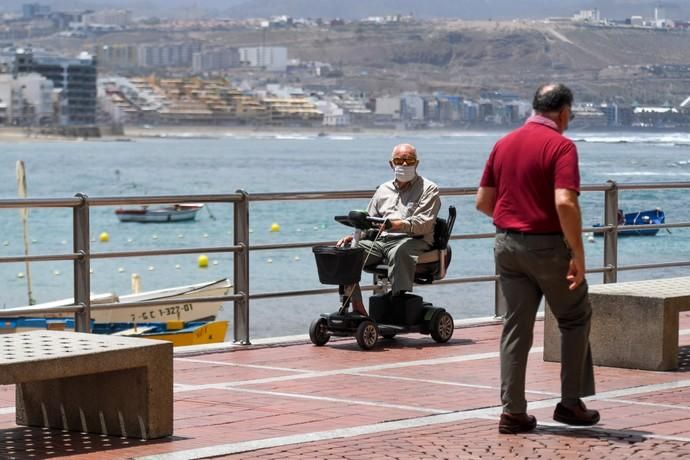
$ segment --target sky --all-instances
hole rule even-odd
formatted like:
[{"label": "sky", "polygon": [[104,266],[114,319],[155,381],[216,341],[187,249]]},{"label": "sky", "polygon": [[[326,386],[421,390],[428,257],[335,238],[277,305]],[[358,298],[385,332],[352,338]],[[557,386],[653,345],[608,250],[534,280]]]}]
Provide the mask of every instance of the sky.
[{"label": "sky", "polygon": [[341,17],[352,19],[374,15],[412,13],[419,18],[452,17],[467,19],[499,19],[526,18],[538,19],[553,16],[571,16],[581,9],[599,8],[603,17],[619,19],[635,15],[652,17],[655,6],[663,6],[667,17],[673,19],[690,19],[690,2],[683,0],[661,1],[655,0],[478,0],[266,0],[0,0],[0,12],[19,12],[23,3],[35,2],[51,6],[55,10],[126,8],[132,10],[135,16],[173,16],[177,17],[208,16],[216,17],[220,14],[235,17],[249,17],[279,15],[318,17]]}]

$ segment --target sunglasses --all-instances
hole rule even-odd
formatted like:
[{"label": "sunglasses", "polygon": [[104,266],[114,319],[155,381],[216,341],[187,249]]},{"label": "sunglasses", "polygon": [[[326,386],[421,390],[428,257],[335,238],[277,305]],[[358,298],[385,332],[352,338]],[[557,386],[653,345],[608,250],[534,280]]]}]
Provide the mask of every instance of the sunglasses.
[{"label": "sunglasses", "polygon": [[417,164],[418,160],[415,158],[394,158],[390,161],[396,166],[400,166],[404,165],[413,166]]}]

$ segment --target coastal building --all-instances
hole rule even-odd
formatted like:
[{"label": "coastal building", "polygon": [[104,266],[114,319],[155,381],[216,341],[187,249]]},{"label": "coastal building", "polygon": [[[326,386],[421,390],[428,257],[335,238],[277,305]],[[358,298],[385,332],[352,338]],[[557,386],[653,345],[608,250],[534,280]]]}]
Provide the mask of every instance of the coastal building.
[{"label": "coastal building", "polygon": [[418,94],[412,93],[406,93],[401,96],[401,119],[411,122],[423,122],[427,117],[426,102],[424,98]]},{"label": "coastal building", "polygon": [[40,17],[44,17],[48,16],[51,12],[51,6],[37,3],[26,3],[22,5],[22,18],[26,20],[31,20]]},{"label": "coastal building", "polygon": [[581,10],[573,16],[573,21],[580,22],[597,23],[601,22],[600,11],[596,8],[592,9],[587,9]]},{"label": "coastal building", "polygon": [[50,123],[54,120],[53,99],[53,83],[47,78],[36,73],[29,73],[16,76],[9,74],[0,74],[0,103],[2,107],[1,123],[16,126],[24,126],[45,125]]},{"label": "coastal building", "polygon": [[117,44],[113,45],[94,46],[93,51],[100,66],[109,69],[123,69],[127,70],[136,68],[138,65],[138,47],[135,45],[127,45]]},{"label": "coastal building", "polygon": [[123,123],[174,124],[263,124],[268,121],[268,109],[256,98],[245,94],[235,88],[227,81],[222,79],[204,80],[196,78],[176,79],[151,77],[121,78],[105,78],[100,81],[103,97],[107,99],[104,104],[113,120],[119,120]]},{"label": "coastal building", "polygon": [[397,96],[385,96],[381,97],[377,97],[375,101],[375,114],[378,120],[388,119],[391,121],[399,121],[401,117],[401,111],[402,107],[401,102],[401,98]]},{"label": "coastal building", "polygon": [[262,46],[258,47],[245,47],[239,48],[240,62],[250,67],[257,67],[262,68],[267,71],[278,72],[285,72],[288,64],[288,55],[286,47],[269,47]]},{"label": "coastal building", "polygon": [[193,53],[192,58],[192,70],[194,74],[218,71],[240,66],[240,52],[235,48],[222,48],[220,49],[206,49]]},{"label": "coastal building", "polygon": [[446,125],[453,125],[458,123],[463,120],[462,113],[463,115],[462,106],[463,100],[460,96],[441,93],[435,93],[430,104],[429,115],[431,120],[445,126]]},{"label": "coastal building", "polygon": [[132,12],[128,10],[101,10],[96,12],[85,13],[82,17],[82,23],[87,26],[118,26],[122,28],[129,26],[132,21]]},{"label": "coastal building", "polygon": [[318,110],[323,113],[323,125],[331,127],[345,127],[351,125],[351,121],[350,114],[340,107],[335,102],[328,100],[319,100],[314,103]]},{"label": "coastal building", "polygon": [[201,43],[197,42],[180,42],[182,43],[160,44],[151,44],[139,45],[137,52],[137,58],[138,66],[152,68],[185,67],[191,67],[194,53],[201,51]]},{"label": "coastal building", "polygon": [[640,106],[633,109],[633,126],[638,127],[647,127],[664,128],[675,127],[680,125],[682,118],[679,110],[674,107],[662,106]]},{"label": "coastal building", "polygon": [[16,51],[13,73],[17,75],[32,73],[38,73],[51,81],[55,89],[59,91],[59,110],[58,123],[62,125],[92,125],[96,123],[97,94],[97,62],[89,53],[81,53],[76,59],[48,56],[37,56],[29,49],[20,49]]},{"label": "coastal building", "polygon": [[362,94],[351,94],[343,90],[337,90],[332,93],[331,101],[341,108],[348,117],[351,124],[366,125],[373,121],[373,113],[367,106],[366,101]]},{"label": "coastal building", "polygon": [[268,113],[268,118],[267,122],[272,125],[285,126],[299,125],[304,126],[317,126],[323,123],[323,113],[319,111],[315,105],[306,98],[291,97],[289,98],[265,97],[260,101],[266,106]]}]

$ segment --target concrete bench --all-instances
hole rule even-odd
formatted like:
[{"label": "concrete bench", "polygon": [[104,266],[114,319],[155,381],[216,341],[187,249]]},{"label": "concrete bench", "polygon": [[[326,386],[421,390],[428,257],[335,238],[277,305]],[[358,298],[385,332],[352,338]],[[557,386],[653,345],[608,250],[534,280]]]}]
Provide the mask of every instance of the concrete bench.
[{"label": "concrete bench", "polygon": [[[595,285],[589,287],[590,298],[593,312],[590,339],[593,361],[595,365],[660,371],[678,369],[679,312],[690,310],[690,277],[676,278]],[[547,308],[545,314],[544,337],[544,361],[560,362],[560,335],[555,318]]]},{"label": "concrete bench", "polygon": [[170,436],[173,430],[173,383],[172,342],[61,331],[31,331],[22,333],[0,335],[0,385],[16,384],[16,422],[20,425],[55,428],[64,430],[148,439]]}]

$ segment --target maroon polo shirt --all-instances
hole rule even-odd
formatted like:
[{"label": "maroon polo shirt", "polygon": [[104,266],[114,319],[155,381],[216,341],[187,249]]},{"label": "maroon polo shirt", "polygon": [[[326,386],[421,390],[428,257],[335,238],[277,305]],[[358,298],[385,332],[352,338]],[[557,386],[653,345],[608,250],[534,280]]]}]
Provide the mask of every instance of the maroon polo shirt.
[{"label": "maroon polo shirt", "polygon": [[514,230],[529,233],[545,233],[560,232],[561,228],[555,205],[554,190],[558,188],[569,189],[580,193],[580,180],[577,151],[573,142],[562,135],[541,117],[532,117],[527,123],[498,141],[495,145],[486,164],[480,184],[481,187],[492,187],[496,189],[496,201],[493,213],[494,224],[499,228]]}]

